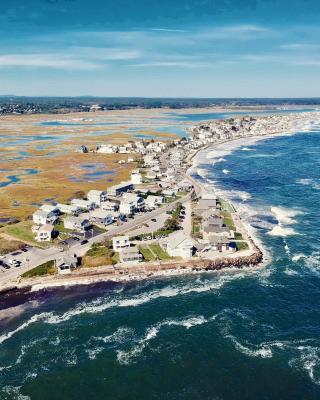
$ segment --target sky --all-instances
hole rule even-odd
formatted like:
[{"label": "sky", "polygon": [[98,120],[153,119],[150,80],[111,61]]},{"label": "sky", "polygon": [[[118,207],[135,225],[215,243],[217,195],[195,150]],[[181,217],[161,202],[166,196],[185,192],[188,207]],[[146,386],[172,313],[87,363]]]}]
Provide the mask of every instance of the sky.
[{"label": "sky", "polygon": [[10,94],[32,96],[81,96],[188,97],[320,97],[320,0],[116,0],[0,0],[1,11],[0,18],[0,94]]}]

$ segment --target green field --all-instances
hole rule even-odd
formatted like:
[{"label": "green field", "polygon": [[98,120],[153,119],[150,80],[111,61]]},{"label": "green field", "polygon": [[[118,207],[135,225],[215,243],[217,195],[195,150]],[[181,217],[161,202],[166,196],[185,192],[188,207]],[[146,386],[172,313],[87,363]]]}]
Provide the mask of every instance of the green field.
[{"label": "green field", "polygon": [[158,244],[150,244],[149,247],[151,250],[153,254],[155,254],[158,259],[163,260],[170,259],[170,257],[166,251],[164,251],[162,247]]},{"label": "green field", "polygon": [[148,247],[149,246],[139,246],[139,250],[141,254],[142,254],[145,261],[154,261],[155,259],[155,258],[151,251]]},{"label": "green field", "polygon": [[33,224],[34,223],[30,220],[26,220],[28,221],[22,221],[15,224],[5,226],[5,227],[1,228],[1,231],[8,234],[9,235],[26,243],[30,243],[36,246],[45,248],[49,246],[51,242],[42,242],[40,243],[35,240],[31,229]]},{"label": "green field", "polygon": [[22,275],[23,278],[30,278],[35,277],[48,275],[52,275],[56,273],[56,269],[54,265],[54,261],[49,261],[43,264],[42,264],[23,274]]}]

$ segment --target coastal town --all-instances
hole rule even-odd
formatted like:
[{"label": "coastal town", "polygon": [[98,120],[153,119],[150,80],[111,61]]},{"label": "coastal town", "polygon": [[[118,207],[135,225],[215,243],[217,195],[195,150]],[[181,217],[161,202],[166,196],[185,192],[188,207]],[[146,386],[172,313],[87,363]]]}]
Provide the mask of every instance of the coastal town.
[{"label": "coastal town", "polygon": [[89,152],[107,154],[115,153],[124,155],[119,161],[131,169],[130,180],[111,186],[107,185],[105,190],[91,190],[65,204],[50,202],[43,203],[32,215],[32,231],[34,246],[27,243],[19,250],[1,256],[1,284],[5,286],[30,279],[43,279],[43,275],[55,280],[62,276],[87,276],[104,273],[110,278],[154,275],[156,272],[213,269],[219,269],[229,266],[242,267],[262,262],[262,254],[248,233],[232,204],[217,196],[213,189],[201,185],[192,172],[192,160],[199,151],[219,143],[245,137],[270,135],[289,132],[296,128],[297,119],[293,114],[258,117],[240,117],[197,124],[189,129],[189,135],[172,141],[144,140],[133,140],[121,145],[106,143],[99,144],[94,148],[88,148],[85,144],[75,150],[84,153]]}]

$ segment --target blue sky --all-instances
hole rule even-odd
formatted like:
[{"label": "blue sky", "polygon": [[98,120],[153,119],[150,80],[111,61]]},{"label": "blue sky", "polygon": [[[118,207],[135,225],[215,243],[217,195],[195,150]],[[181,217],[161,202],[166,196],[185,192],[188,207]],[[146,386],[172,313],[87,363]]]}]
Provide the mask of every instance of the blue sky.
[{"label": "blue sky", "polygon": [[35,95],[63,95],[67,96],[86,95],[113,96],[192,97],[320,97],[320,5],[318,0],[262,0],[169,0],[27,0],[0,0],[1,7],[0,24],[0,94]]}]

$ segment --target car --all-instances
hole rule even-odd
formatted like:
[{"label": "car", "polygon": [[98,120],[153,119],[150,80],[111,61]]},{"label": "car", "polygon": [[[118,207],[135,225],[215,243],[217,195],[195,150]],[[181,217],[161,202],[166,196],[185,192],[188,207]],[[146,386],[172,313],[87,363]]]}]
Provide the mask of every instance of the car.
[{"label": "car", "polygon": [[28,248],[24,248],[26,247],[20,249],[22,250],[20,251],[24,252],[28,252]]},{"label": "car", "polygon": [[10,266],[3,262],[2,262],[1,266],[6,269],[10,269]]},{"label": "car", "polygon": [[157,221],[156,218],[152,218],[151,220],[152,222],[156,222]]},{"label": "car", "polygon": [[72,237],[72,239],[76,241],[80,241],[80,238],[76,236]]},{"label": "car", "polygon": [[22,253],[19,251],[17,251],[11,254],[14,256],[19,255]]},{"label": "car", "polygon": [[89,240],[85,239],[81,241],[80,244],[83,245],[89,242],[87,241]]}]

